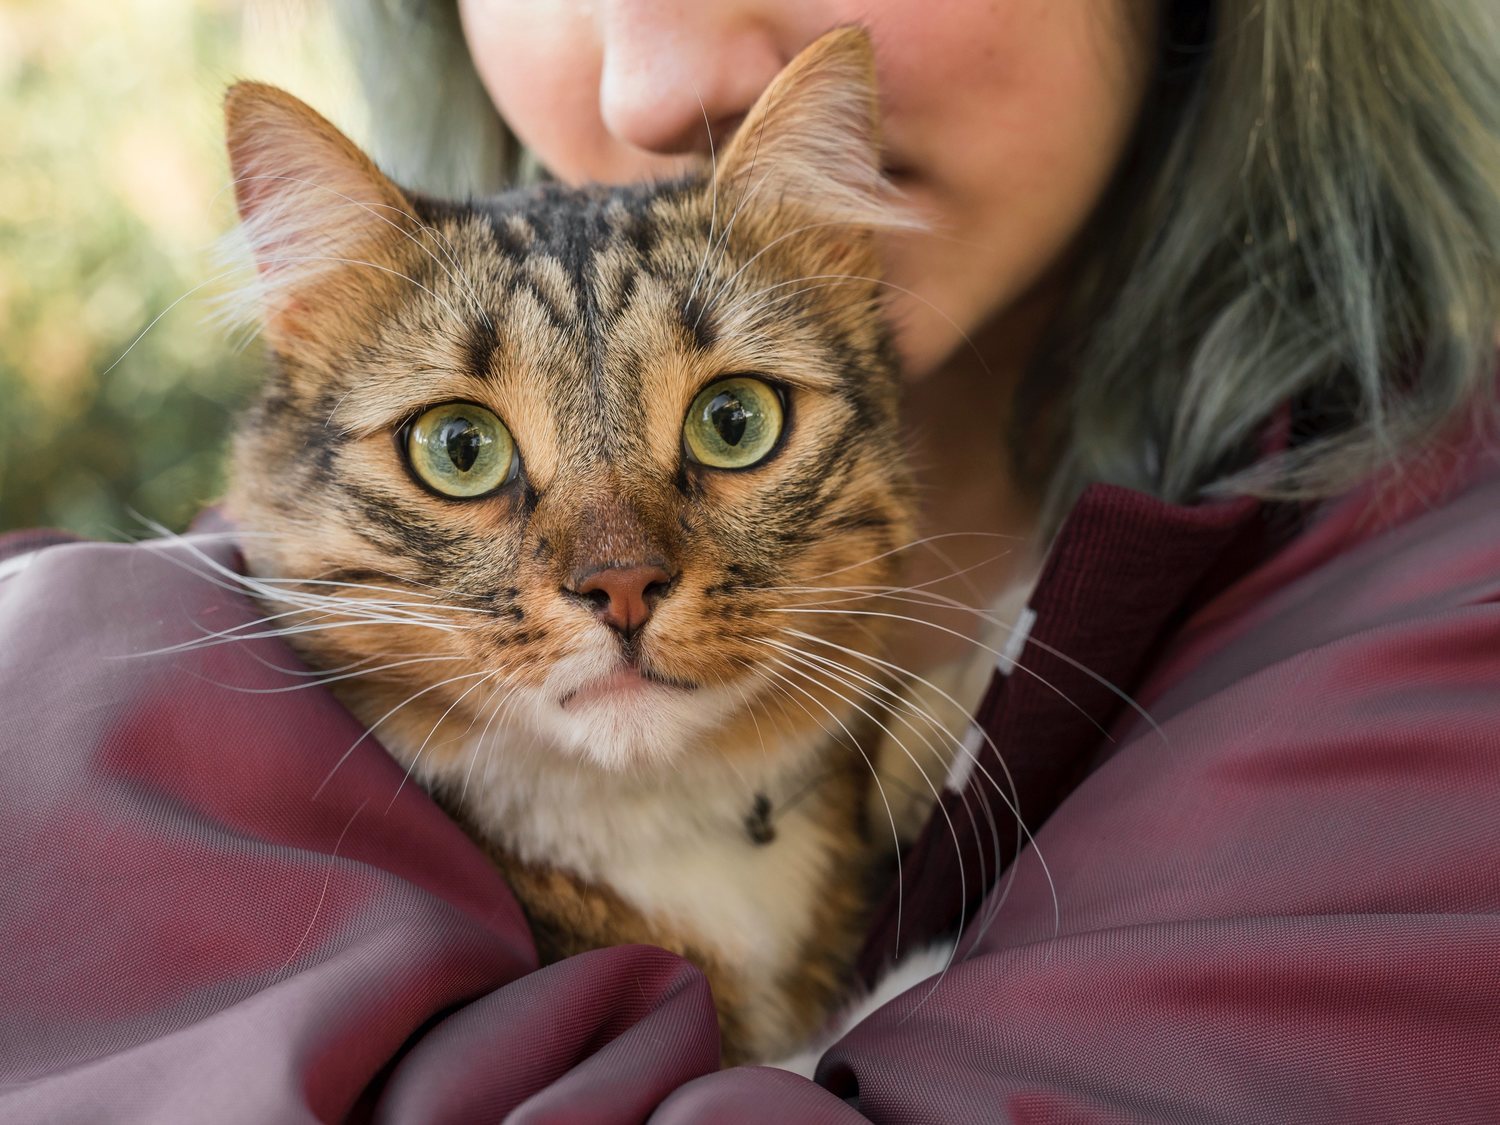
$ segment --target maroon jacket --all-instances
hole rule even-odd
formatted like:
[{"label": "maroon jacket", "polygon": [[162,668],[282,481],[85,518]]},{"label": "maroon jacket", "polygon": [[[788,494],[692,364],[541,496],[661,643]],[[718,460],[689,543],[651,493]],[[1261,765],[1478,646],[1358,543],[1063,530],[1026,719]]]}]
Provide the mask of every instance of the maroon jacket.
[{"label": "maroon jacket", "polygon": [[[968,951],[943,978],[889,1004],[826,1054],[816,1083],[765,1067],[718,1072],[716,1023],[704,978],[670,953],[641,946],[598,951],[540,970],[520,912],[497,872],[322,688],[310,688],[287,649],[266,637],[156,656],[137,655],[252,621],[256,608],[208,579],[187,545],[67,544],[31,556],[0,581],[0,1121],[480,1121],[621,1122],[1084,1121],[1500,1121],[1500,457],[1473,443],[1384,489],[1372,485],[1299,521],[1248,500],[1181,509],[1102,485],[1086,493],[1056,542],[1031,605],[1038,616],[1016,673],[996,678],[979,715],[1014,773],[1036,842],[993,883],[995,847],[1010,861],[1016,824],[995,801],[999,840],[984,833],[982,773],[946,799],[964,849],[934,826],[907,858],[903,948],[955,922],[968,876]],[[893,901],[872,934],[863,964],[873,973],[895,948]],[[229,543],[199,536],[191,547],[232,565]]]}]

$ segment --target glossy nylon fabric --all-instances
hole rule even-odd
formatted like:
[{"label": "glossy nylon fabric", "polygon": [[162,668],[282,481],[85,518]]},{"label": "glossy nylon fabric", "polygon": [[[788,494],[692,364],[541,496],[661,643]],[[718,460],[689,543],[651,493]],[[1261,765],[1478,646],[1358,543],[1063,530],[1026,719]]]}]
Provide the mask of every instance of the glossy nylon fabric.
[{"label": "glossy nylon fabric", "polygon": [[[290,653],[272,638],[142,656],[255,618],[250,602],[191,573],[203,567],[181,545],[52,547],[0,584],[0,1119],[146,1121],[810,1121],[1500,1121],[1500,496],[1500,467],[1474,450],[1428,480],[1333,506],[1269,560],[1250,568],[1243,535],[1263,518],[1254,504],[1177,510],[1119,490],[1093,490],[1070,519],[1037,587],[1037,644],[1099,654],[1151,713],[1155,728],[1108,693],[1080,698],[1111,735],[1082,734],[1029,678],[1012,675],[992,690],[981,713],[1025,789],[1038,836],[971,917],[964,959],[862,1023],[824,1057],[818,1084],[766,1067],[717,1072],[717,1034],[705,981],[689,964],[645,946],[599,951],[538,971],[521,912],[485,860],[322,689],[255,694],[306,682]],[[963,895],[937,829],[909,857],[906,931],[936,930]],[[194,547],[229,565],[229,545],[200,536]]]}]

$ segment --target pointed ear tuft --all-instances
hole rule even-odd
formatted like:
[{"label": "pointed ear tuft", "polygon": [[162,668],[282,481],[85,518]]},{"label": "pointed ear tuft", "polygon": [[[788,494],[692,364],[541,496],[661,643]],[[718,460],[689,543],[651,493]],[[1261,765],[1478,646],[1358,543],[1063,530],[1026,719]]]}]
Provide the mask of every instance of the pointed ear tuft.
[{"label": "pointed ear tuft", "polygon": [[732,192],[747,193],[755,203],[794,206],[825,222],[871,228],[916,227],[922,224],[902,206],[881,168],[878,100],[873,56],[867,32],[850,26],[827,33],[797,55],[762,93],[718,162],[718,182]]},{"label": "pointed ear tuft", "polygon": [[315,111],[289,93],[262,83],[240,82],[231,87],[225,98],[226,140],[243,237],[257,265],[259,277],[253,287],[260,313],[273,322],[278,311],[295,303],[297,293],[313,280],[367,255],[371,246],[384,239],[404,237],[418,226],[406,197],[353,142]]}]

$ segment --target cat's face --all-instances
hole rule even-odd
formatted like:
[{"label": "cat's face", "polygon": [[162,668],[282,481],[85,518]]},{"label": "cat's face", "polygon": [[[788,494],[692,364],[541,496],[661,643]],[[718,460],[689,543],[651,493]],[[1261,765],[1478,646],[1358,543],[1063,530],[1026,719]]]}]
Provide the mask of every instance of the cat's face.
[{"label": "cat's face", "polygon": [[834,728],[859,693],[817,663],[832,659],[869,678],[881,671],[835,646],[875,654],[876,618],[832,611],[870,607],[827,589],[886,585],[910,532],[909,492],[895,416],[897,381],[871,270],[870,231],[882,218],[864,43],[847,32],[789,71],[719,162],[719,174],[648,187],[524,191],[466,206],[405,197],[312,111],[268,87],[238,87],[229,100],[230,142],[242,212],[259,260],[274,372],[236,438],[229,504],[255,575],[348,584],[297,586],[316,600],[295,618],[294,642],[319,665],[371,673],[345,681],[346,695],[368,721],[409,700],[376,734],[440,767],[490,721],[525,723],[557,747],[614,768],[697,753],[757,752],[776,736]]}]

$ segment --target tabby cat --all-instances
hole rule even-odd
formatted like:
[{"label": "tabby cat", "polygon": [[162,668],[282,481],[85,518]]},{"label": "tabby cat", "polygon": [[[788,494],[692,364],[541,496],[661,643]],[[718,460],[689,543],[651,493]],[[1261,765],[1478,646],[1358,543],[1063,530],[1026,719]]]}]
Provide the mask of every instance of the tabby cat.
[{"label": "tabby cat", "polygon": [[228,143],[242,223],[258,266],[253,298],[273,362],[268,381],[236,434],[228,502],[253,576],[288,581],[286,599],[268,604],[311,664],[338,674],[338,696],[500,864],[528,915],[544,961],[620,942],[648,942],[682,953],[706,971],[719,1009],[726,1062],[767,1058],[802,1044],[846,991],[872,888],[873,826],[866,822],[864,751],[886,674],[872,618],[817,611],[833,589],[891,584],[897,550],[911,539],[913,499],[897,425],[898,372],[881,311],[874,236],[906,221],[881,178],[871,55],[863,33],[843,29],[822,38],[782,72],[709,170],[661,183],[619,187],[546,185],[459,205],[401,191],[331,125],[287,93],[242,83],[227,95]]}]

